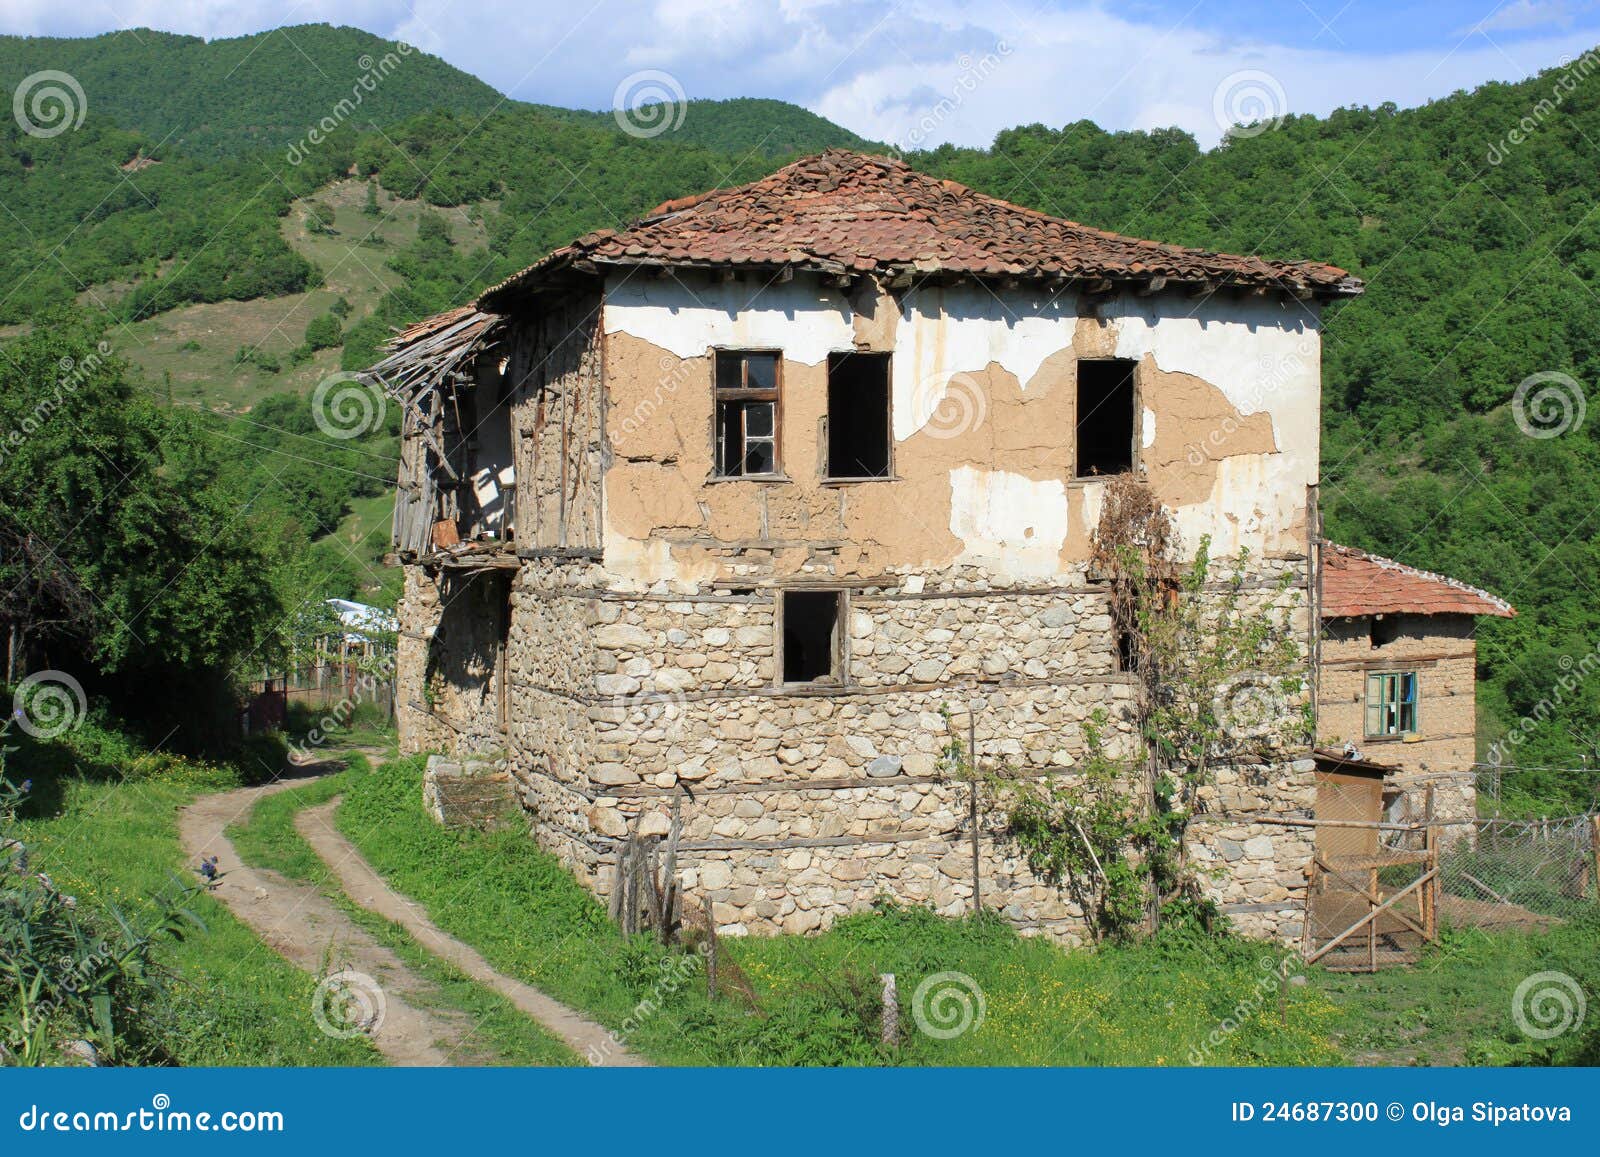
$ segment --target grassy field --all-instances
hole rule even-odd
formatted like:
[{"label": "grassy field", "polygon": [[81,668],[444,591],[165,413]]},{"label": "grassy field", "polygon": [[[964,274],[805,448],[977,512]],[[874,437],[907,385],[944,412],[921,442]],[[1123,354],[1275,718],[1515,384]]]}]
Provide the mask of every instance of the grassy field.
[{"label": "grassy field", "polygon": [[[1517,1030],[1511,996],[1522,978],[1548,969],[1565,972],[1596,992],[1600,917],[1571,922],[1548,934],[1453,932],[1416,967],[1362,977],[1308,970],[1302,982],[1278,983],[1285,951],[1265,944],[1175,932],[1138,944],[1067,953],[1048,941],[1021,938],[995,919],[944,921],[924,911],[889,908],[840,921],[827,935],[724,941],[757,994],[754,1009],[731,997],[708,1001],[698,969],[689,982],[663,986],[662,977],[683,975],[648,939],[625,942],[595,903],[557,863],[518,832],[485,835],[444,831],[425,818],[420,805],[420,760],[407,760],[351,776],[339,825],[399,890],[421,901],[438,923],[473,944],[500,968],[537,984],[627,1034],[636,1047],[664,1062],[715,1064],[927,1064],[1034,1065],[1595,1063],[1595,1032],[1537,1041]],[[881,973],[896,974],[903,1008],[903,1044],[891,1051],[878,1044]],[[970,1029],[948,1038],[917,1030],[915,992],[924,979],[955,972],[970,980],[935,985],[925,1011],[934,1030],[971,1020]],[[640,1001],[662,1008],[640,1019]]]},{"label": "grassy field", "polygon": [[392,605],[403,587],[403,576],[399,567],[383,567],[382,560],[391,548],[391,534],[394,494],[388,493],[350,500],[350,509],[332,536],[339,539],[353,555],[371,566],[371,573],[379,577],[382,583],[381,593],[368,592],[363,596],[383,605]]},{"label": "grassy field", "polygon": [[[698,957],[661,949],[647,936],[624,940],[592,897],[519,831],[484,834],[441,830],[420,809],[420,759],[396,760],[374,770],[358,757],[350,769],[268,798],[230,832],[247,861],[328,887],[324,867],[292,828],[297,810],[343,793],[338,823],[397,889],[421,902],[440,926],[476,946],[498,969],[533,983],[614,1028],[632,1048],[668,1064],[904,1064],[908,1065],[1459,1064],[1596,1063],[1596,1026],[1545,1042],[1517,1031],[1511,996],[1523,978],[1545,971],[1565,972],[1590,992],[1600,991],[1600,916],[1574,920],[1543,934],[1452,932],[1415,967],[1363,978],[1310,970],[1301,982],[1279,983],[1283,951],[1263,944],[1171,931],[1142,944],[1069,952],[991,919],[944,920],[921,910],[888,907],[840,921],[826,935],[722,941],[755,997],[743,1000],[726,979],[721,997],[709,999]],[[120,909],[137,922],[153,895],[193,875],[177,844],[175,812],[198,793],[235,786],[238,771],[141,750],[92,722],[48,745],[15,735],[6,774],[35,780],[21,826],[33,863],[92,910]],[[381,1064],[370,1044],[324,1037],[308,1015],[315,979],[284,962],[207,894],[192,899],[206,931],[159,948],[172,993],[161,1037],[179,1064]],[[468,1058],[478,1063],[563,1064],[573,1055],[498,996],[424,954],[401,929],[352,907],[351,914],[433,984],[432,1000],[473,1020]],[[879,1040],[882,973],[897,976],[902,1008],[902,1041],[892,1049]]]},{"label": "grassy field", "polygon": [[[7,740],[17,748],[7,757],[6,774],[15,781],[31,777],[35,785],[20,827],[34,868],[47,873],[91,912],[123,911],[136,926],[149,917],[152,896],[172,887],[173,877],[191,884],[196,878],[178,846],[176,811],[199,792],[237,786],[238,776],[229,769],[139,751],[116,736],[88,723],[61,741],[40,745],[14,732]],[[213,898],[201,892],[188,903],[206,927],[181,942],[162,942],[156,959],[165,966],[171,995],[169,1023],[162,1024],[160,1036],[173,1059],[184,1065],[366,1065],[382,1063],[379,1054],[364,1038],[334,1039],[319,1032],[310,1013],[317,979],[283,961]]]},{"label": "grassy field", "polygon": [[[444,831],[420,810],[420,762],[411,759],[352,776],[338,823],[397,889],[421,901],[440,925],[474,945],[501,969],[538,985],[623,1033],[633,1046],[667,1064],[1186,1064],[1226,1020],[1238,1020],[1201,1059],[1220,1064],[1336,1062],[1341,1057],[1329,1034],[1341,1013],[1316,989],[1284,985],[1264,1000],[1258,994],[1282,955],[1245,942],[1174,935],[1133,947],[1070,954],[1045,941],[1024,939],[995,919],[947,921],[920,910],[888,909],[842,921],[824,936],[724,941],[756,992],[755,1009],[733,996],[710,1001],[697,965],[688,972],[646,938],[625,942],[597,903],[556,862],[516,831],[487,835]],[[917,985],[938,973],[964,973],[983,994],[965,993],[971,1028],[946,1039],[918,1031],[913,1010]],[[905,1010],[904,1043],[892,1051],[879,1044],[879,975],[896,974]],[[958,981],[943,998],[925,1002],[930,1025],[961,1022],[963,994]],[[642,1002],[661,1011],[639,1016]]]},{"label": "grassy field", "polygon": [[[397,199],[380,191],[381,218],[363,214],[367,182],[353,179],[326,186],[310,199],[327,206],[334,214],[333,234],[307,229],[309,200],[296,201],[281,225],[287,241],[322,271],[325,284],[309,292],[249,301],[191,305],[171,310],[130,326],[118,327],[108,336],[116,349],[139,369],[141,386],[173,402],[244,414],[264,394],[290,391],[306,393],[341,364],[339,349],[321,350],[299,366],[288,363],[287,354],[302,342],[307,324],[342,297],[352,306],[346,325],[364,318],[401,278],[386,265],[391,255],[414,241],[422,203]],[[457,244],[468,248],[483,244],[483,227],[468,219],[466,209],[438,209]],[[237,360],[241,347],[259,349],[278,358],[284,367],[276,374]]]}]

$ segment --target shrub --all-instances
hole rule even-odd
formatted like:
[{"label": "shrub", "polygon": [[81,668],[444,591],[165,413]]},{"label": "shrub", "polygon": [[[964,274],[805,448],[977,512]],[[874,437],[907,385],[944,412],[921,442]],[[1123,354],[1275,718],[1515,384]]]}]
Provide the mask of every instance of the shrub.
[{"label": "shrub", "polygon": [[168,893],[156,900],[152,921],[138,929],[117,907],[98,920],[80,911],[75,898],[60,891],[46,873],[36,871],[16,826],[16,812],[32,785],[28,780],[13,786],[0,768],[0,1062],[32,1066],[65,1062],[72,1058],[139,1063],[165,1059],[152,1028],[160,1016],[162,977],[150,958],[154,942],[164,937],[181,938],[189,929],[204,926],[182,903],[191,890],[176,880]]}]

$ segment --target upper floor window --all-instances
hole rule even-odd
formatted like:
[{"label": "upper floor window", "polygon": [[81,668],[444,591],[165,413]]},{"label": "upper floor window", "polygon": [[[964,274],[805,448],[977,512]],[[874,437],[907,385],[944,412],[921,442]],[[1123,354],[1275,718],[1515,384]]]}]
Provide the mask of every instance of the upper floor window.
[{"label": "upper floor window", "polygon": [[1134,467],[1135,412],[1134,361],[1121,359],[1107,360],[1080,360],[1077,365],[1076,462],[1075,472],[1078,477],[1093,477],[1129,473]]},{"label": "upper floor window", "polygon": [[723,477],[770,476],[779,472],[780,374],[780,354],[772,351],[723,351],[715,353],[715,412],[716,474]]},{"label": "upper floor window", "polygon": [[890,354],[850,352],[830,354],[828,361],[828,401],[826,475],[832,479],[848,480],[889,477],[891,470]]},{"label": "upper floor window", "polygon": [[1369,673],[1367,677],[1366,702],[1366,732],[1369,737],[1398,736],[1417,732],[1417,672]]}]

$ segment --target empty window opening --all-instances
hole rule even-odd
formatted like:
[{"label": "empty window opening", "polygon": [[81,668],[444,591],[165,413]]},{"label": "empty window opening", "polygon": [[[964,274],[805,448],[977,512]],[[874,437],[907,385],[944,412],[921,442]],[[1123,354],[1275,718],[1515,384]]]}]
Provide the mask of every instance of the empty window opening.
[{"label": "empty window opening", "polygon": [[1122,628],[1117,631],[1116,668],[1118,672],[1129,673],[1135,670],[1136,661],[1135,643],[1132,631]]},{"label": "empty window opening", "polygon": [[1135,419],[1134,362],[1130,360],[1083,360],[1077,366],[1076,471],[1078,477],[1113,475],[1130,472],[1133,468]]},{"label": "empty window opening", "polygon": [[1418,698],[1416,672],[1397,672],[1393,673],[1372,673],[1367,676],[1366,703],[1366,732],[1369,737],[1395,736],[1415,733],[1417,729]]},{"label": "empty window opening", "polygon": [[782,655],[783,678],[786,683],[799,683],[838,679],[839,665],[838,631],[840,596],[838,591],[801,592],[783,592],[781,605],[783,626]]},{"label": "empty window opening", "polygon": [[1390,616],[1374,616],[1370,621],[1370,645],[1375,648],[1379,648],[1395,641],[1399,634],[1399,624],[1397,618]]},{"label": "empty window opening", "polygon": [[853,353],[830,354],[828,366],[827,476],[838,479],[875,478],[889,477],[891,468],[890,385],[890,356],[883,353]]},{"label": "empty window opening", "polygon": [[715,364],[716,471],[719,476],[734,477],[778,473],[779,355],[774,352],[718,351]]}]

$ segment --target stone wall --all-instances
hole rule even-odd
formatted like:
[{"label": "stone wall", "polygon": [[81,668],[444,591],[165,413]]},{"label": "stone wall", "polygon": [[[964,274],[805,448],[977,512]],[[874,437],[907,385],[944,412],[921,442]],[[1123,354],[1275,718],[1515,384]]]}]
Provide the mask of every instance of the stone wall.
[{"label": "stone wall", "polygon": [[[980,898],[1022,928],[1073,941],[1085,935],[1084,916],[1064,892],[1033,877],[994,833],[997,815],[970,816],[970,787],[949,778],[940,753],[973,729],[980,766],[1068,776],[1083,753],[1083,722],[1102,709],[1125,751],[1133,683],[1119,668],[1105,592],[1085,574],[1106,480],[1074,476],[1078,362],[1115,357],[1136,365],[1135,471],[1173,512],[1187,550],[1209,535],[1217,558],[1245,547],[1262,570],[1289,569],[1297,598],[1307,591],[1308,487],[1316,482],[1319,356],[1316,311],[1272,301],[1018,293],[1004,305],[979,286],[840,289],[800,276],[765,289],[750,281],[614,280],[598,313],[584,294],[520,321],[508,371],[517,383],[518,554],[506,662],[505,758],[535,835],[600,895],[611,891],[617,845],[631,834],[664,831],[674,798],[683,822],[679,860],[692,903],[708,899],[725,934],[812,931],[885,895],[956,915]],[[1299,935],[1310,830],[1255,823],[1251,816],[1307,816],[1315,799],[1309,765],[1224,770],[1196,828],[1195,858],[1215,866],[1214,895],[1252,933],[1290,938]],[[782,417],[777,474],[756,479],[714,477],[712,369],[717,348],[781,349]],[[891,353],[892,477],[867,481],[825,478],[829,355],[854,349]],[[430,649],[408,647],[401,661],[447,673],[430,716],[402,723],[407,744],[476,742],[493,716],[489,677],[450,649],[483,636],[441,630]],[[780,666],[783,591],[840,591],[837,668],[818,683],[785,684]],[[406,626],[446,622],[453,609],[407,577]],[[461,714],[446,737],[434,725],[445,708]]]},{"label": "stone wall", "polygon": [[[1110,740],[1125,751],[1132,678],[1116,672],[1115,643],[1103,591],[1082,582],[1052,591],[959,590],[948,576],[848,592],[846,673],[838,686],[786,686],[777,679],[776,588],[638,591],[607,589],[596,565],[527,562],[518,577],[510,654],[510,767],[536,836],[600,895],[609,895],[617,845],[632,832],[664,832],[675,796],[683,818],[680,863],[691,902],[708,900],[724,934],[813,931],[886,895],[953,915],[971,909],[974,889],[970,787],[949,778],[940,753],[973,730],[980,766],[1070,776],[1083,747],[1082,724],[1098,708],[1111,715]],[[1295,829],[1206,820],[1207,843],[1219,848],[1217,899],[1251,931],[1293,937],[1299,933],[1298,896],[1310,848]],[[986,810],[979,818],[977,885],[983,901],[1022,928],[1074,942],[1085,935],[1084,915],[1066,892],[1035,878],[992,831],[1001,817]],[[1217,797],[1231,812],[1306,813],[1312,798],[1307,766],[1259,769]]]},{"label": "stone wall", "polygon": [[407,565],[403,595],[397,607],[400,631],[397,652],[397,719],[401,752],[442,751],[453,753],[494,753],[504,746],[500,704],[502,681],[500,655],[512,571],[494,571],[469,574],[447,569],[430,573],[421,565]]}]

